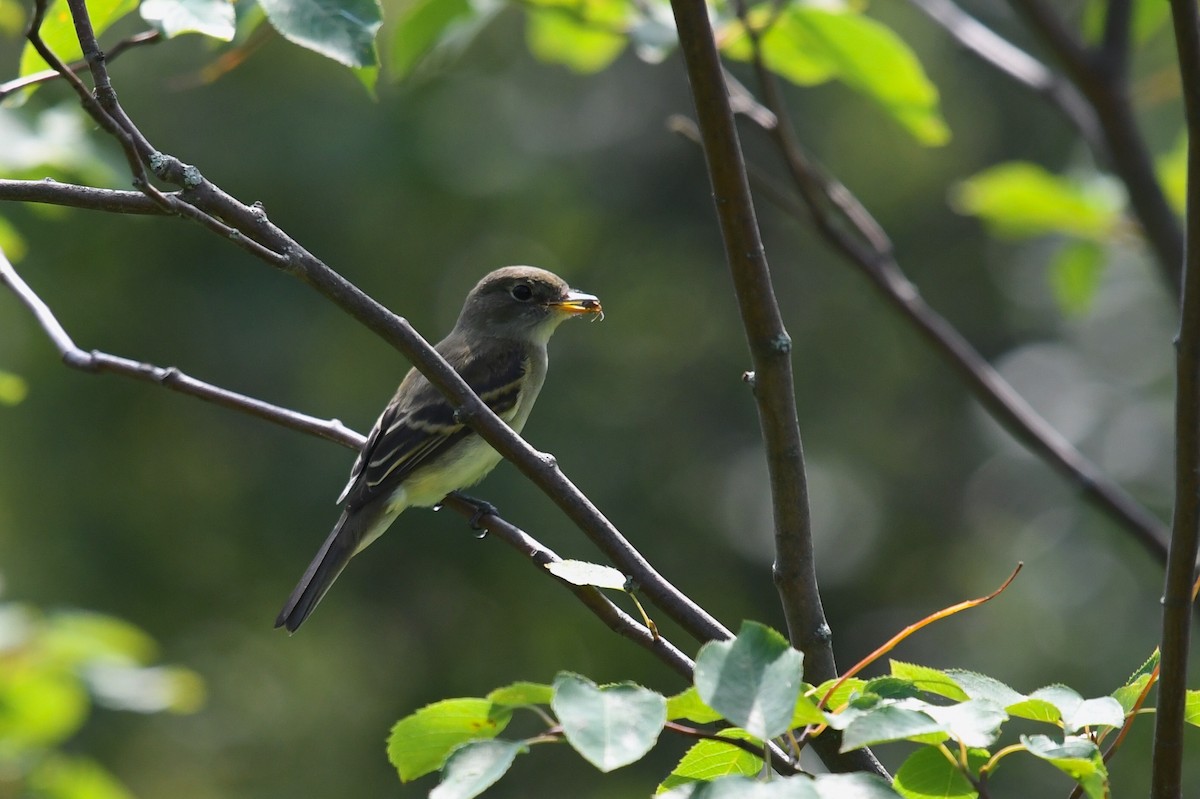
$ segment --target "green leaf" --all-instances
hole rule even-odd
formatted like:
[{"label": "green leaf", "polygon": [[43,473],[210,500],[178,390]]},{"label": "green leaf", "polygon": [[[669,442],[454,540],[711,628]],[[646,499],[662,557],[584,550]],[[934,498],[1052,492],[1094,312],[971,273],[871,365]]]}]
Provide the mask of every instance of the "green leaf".
[{"label": "green leaf", "polygon": [[357,67],[351,68],[351,71],[366,91],[369,97],[374,101],[378,101],[377,85],[380,73],[380,66],[367,66],[365,67]]},{"label": "green leaf", "polygon": [[1118,727],[1123,723],[1124,713],[1119,702],[1111,696],[1085,700],[1075,690],[1063,685],[1052,685],[1036,690],[1029,699],[1047,702],[1055,707],[1067,733],[1071,734],[1085,727],[1094,726]]},{"label": "green leaf", "polygon": [[459,698],[440,701],[426,706],[397,722],[391,730],[387,748],[389,761],[396,767],[403,782],[408,782],[439,769],[454,748],[472,740],[493,738],[501,732],[511,719],[511,708],[494,705],[486,699],[472,698]]},{"label": "green leaf", "polygon": [[1107,772],[1100,751],[1096,745],[1088,739],[1079,737],[1068,738],[1061,745],[1044,735],[1022,736],[1021,741],[1032,754],[1050,763],[1077,781],[1083,788],[1089,799],[1104,799],[1107,795]]},{"label": "green leaf", "polygon": [[0,251],[11,263],[16,263],[22,260],[27,251],[27,245],[20,233],[5,217],[0,216]]},{"label": "green leaf", "polygon": [[1167,154],[1159,158],[1156,167],[1157,173],[1169,202],[1178,214],[1184,215],[1186,207],[1187,170],[1187,135],[1184,133],[1179,136],[1175,145]]},{"label": "green leaf", "polygon": [[1097,293],[1103,271],[1105,250],[1099,243],[1087,240],[1069,241],[1061,247],[1051,263],[1049,277],[1052,290],[1058,306],[1065,314],[1074,316],[1082,314],[1089,310]]},{"label": "green leaf", "polygon": [[667,699],[667,718],[671,720],[686,719],[696,723],[703,724],[710,723],[722,719],[722,715],[705,704],[698,694],[694,685],[682,692]]},{"label": "green leaf", "polygon": [[538,705],[549,705],[554,691],[550,685],[528,682],[517,682],[494,690],[485,697],[494,704],[512,707],[524,707]]},{"label": "green leaf", "polygon": [[1122,687],[1114,691],[1112,695],[1120,704],[1125,715],[1132,712],[1134,706],[1145,687],[1152,677],[1154,671],[1157,667],[1160,659],[1160,651],[1156,648],[1149,658],[1134,672]]},{"label": "green leaf", "polygon": [[611,567],[579,560],[563,560],[545,564],[545,568],[557,577],[575,585],[582,586],[588,585],[596,587],[624,591],[628,581],[625,575]]},{"label": "green leaf", "polygon": [[29,794],[44,799],[133,799],[133,795],[107,770],[90,759],[56,754],[39,761],[30,774],[28,780]]},{"label": "green leaf", "polygon": [[[82,51],[76,34],[73,20],[65,0],[53,0],[49,4],[40,32],[42,39],[52,52],[67,64],[82,58]],[[138,0],[88,0],[87,7],[94,31],[97,38],[114,23],[138,8]],[[49,69],[48,65],[27,41],[22,52],[19,75],[23,76]]]},{"label": "green leaf", "polygon": [[0,669],[0,739],[10,747],[41,747],[57,745],[73,735],[84,722],[89,708],[87,694],[78,680],[68,672],[36,665],[28,661],[15,662]]},{"label": "green leaf", "polygon": [[871,693],[887,699],[915,698],[921,693],[913,681],[889,675],[869,679],[863,689],[863,693]]},{"label": "green leaf", "polygon": [[969,698],[962,688],[950,675],[943,671],[929,667],[892,660],[890,664],[891,672],[893,676],[911,681],[916,687],[922,691],[957,701],[964,701]]},{"label": "green leaf", "polygon": [[[1159,0],[1133,0],[1132,16],[1130,27],[1133,41],[1139,45],[1143,45],[1159,31],[1170,18],[1170,5]],[[1098,43],[1101,38],[1106,14],[1109,4],[1106,0],[1093,0],[1084,7],[1082,18],[1082,28],[1085,36],[1090,43]]]},{"label": "green leaf", "polygon": [[1008,719],[1008,714],[998,705],[988,699],[977,699],[946,706],[924,704],[923,712],[935,719],[950,736],[968,747],[983,748],[991,746],[999,735],[1000,728],[1004,721]]},{"label": "green leaf", "polygon": [[792,729],[809,725],[826,723],[826,716],[817,706],[815,700],[802,693],[797,699],[788,729]]},{"label": "green leaf", "polygon": [[15,37],[22,34],[26,25],[24,5],[17,0],[0,0],[0,33],[11,37]]},{"label": "green leaf", "polygon": [[879,743],[902,740],[907,740],[943,732],[943,726],[925,712],[909,709],[892,704],[882,704],[853,718],[844,730],[841,751],[845,752]]},{"label": "green leaf", "polygon": [[944,672],[954,680],[967,695],[970,699],[987,699],[1011,712],[1011,706],[1026,699],[1025,695],[1021,694],[1005,684],[986,675],[969,671],[952,669]]},{"label": "green leaf", "polygon": [[967,776],[938,749],[931,746],[923,746],[907,758],[896,773],[894,779],[894,788],[907,799],[976,799],[978,795]]},{"label": "green leaf", "polygon": [[63,105],[44,110],[35,116],[20,111],[0,107],[0,140],[5,144],[0,150],[0,174],[6,177],[36,179],[77,179],[79,183],[110,184],[117,180],[117,172],[107,164],[89,136],[90,121],[77,105]]},{"label": "green leaf", "polygon": [[[824,704],[827,708],[835,710],[846,704],[856,692],[861,692],[865,685],[865,681],[857,678],[851,678],[842,683]],[[834,685],[838,683],[839,679],[831,679],[824,682],[810,694],[816,702],[820,702]]]},{"label": "green leaf", "polygon": [[18,376],[8,372],[0,371],[0,405],[14,406],[23,401],[28,392],[28,387],[24,380]]},{"label": "green leaf", "polygon": [[[658,788],[657,794],[685,784],[713,780],[719,777],[734,775],[754,776],[761,770],[763,763],[762,759],[734,745],[714,740],[703,740],[692,746]],[[734,727],[720,732],[723,737],[760,742],[746,731]]]},{"label": "green leaf", "polygon": [[1058,711],[1060,717],[1064,720],[1072,714],[1084,701],[1082,696],[1071,687],[1060,684],[1052,684],[1039,689],[1030,694],[1030,698],[1044,701],[1053,705]]},{"label": "green leaf", "polygon": [[501,740],[471,741],[455,749],[445,762],[442,782],[430,792],[429,799],[470,799],[479,795],[503,776],[511,766],[517,755],[529,751],[525,743]]},{"label": "green leaf", "polygon": [[228,0],[143,0],[139,9],[142,18],[170,38],[185,33],[198,33],[224,41],[232,41],[236,33],[234,5]]},{"label": "green leaf", "polygon": [[[940,114],[938,91],[926,75],[917,57],[902,39],[885,25],[862,14],[855,8],[832,8],[816,4],[792,3],[776,16],[773,8],[763,8],[751,17],[752,24],[762,25],[773,19],[773,24],[761,37],[763,57],[769,68],[798,85],[812,85],[836,78],[878,104],[919,142],[927,146],[942,145],[950,139],[950,132]],[[735,59],[749,60],[752,52],[746,34],[735,29],[733,35],[724,36],[724,53]]]},{"label": "green leaf", "polygon": [[1196,726],[1200,726],[1200,690],[1189,690],[1186,692],[1185,705],[1185,722]]},{"label": "green leaf", "polygon": [[1120,727],[1124,722],[1124,713],[1119,702],[1111,696],[1085,699],[1071,714],[1064,716],[1064,724],[1065,730],[1068,734],[1077,732],[1086,728],[1097,727]]},{"label": "green leaf", "polygon": [[582,756],[602,771],[607,772],[636,761],[646,754],[654,745],[666,721],[666,700],[662,695],[631,683],[624,683],[600,687],[580,676],[563,672],[556,677],[551,707],[558,718],[568,741]]},{"label": "green leaf", "polygon": [[694,672],[694,680],[700,698],[736,725],[744,728],[759,738],[770,739],[788,730],[802,685],[803,654],[791,648],[782,635],[766,626],[746,620],[733,641],[712,641],[702,647],[697,657]]},{"label": "green leaf", "polygon": [[365,67],[378,65],[374,39],[382,21],[382,13],[378,0],[258,0],[272,26],[289,41],[323,55],[348,67]]},{"label": "green leaf", "polygon": [[586,0],[566,6],[554,4],[542,8],[528,7],[527,12],[526,41],[530,51],[538,60],[560,64],[582,74],[595,73],[607,67],[620,55],[628,41],[622,30],[628,16],[629,5],[621,0]]},{"label": "green leaf", "polygon": [[1009,162],[985,170],[959,184],[952,198],[958,212],[980,217],[997,235],[1018,238],[1057,233],[1101,241],[1106,240],[1118,224],[1120,204],[1107,187],[1098,182],[1087,184],[1054,175],[1038,165],[1026,162]]},{"label": "green leaf", "polygon": [[1011,716],[1036,721],[1056,724],[1061,723],[1062,719],[1061,709],[1048,700],[1030,697],[1004,708]]},{"label": "green leaf", "polygon": [[98,664],[85,669],[86,679],[98,703],[114,709],[145,713],[153,713],[167,710],[178,713],[196,712],[203,705],[205,697],[204,680],[190,669],[174,666],[141,667],[113,664]]},{"label": "green leaf", "polygon": [[469,0],[419,0],[404,7],[399,16],[393,37],[390,55],[390,68],[397,79],[409,75],[420,59],[427,53],[448,33],[453,23],[471,16],[472,8]]},{"label": "green leaf", "polygon": [[741,776],[722,777],[712,781],[688,784],[659,795],[661,799],[896,799],[900,796],[885,781],[873,775],[857,773],[853,774],[823,774],[814,779],[806,775],[777,778],[764,782]]},{"label": "green leaf", "polygon": [[1112,695],[1119,704],[1126,715],[1132,711],[1138,699],[1151,679],[1151,675],[1145,674],[1137,677],[1131,682],[1115,690]]},{"label": "green leaf", "polygon": [[43,632],[42,644],[48,655],[64,665],[72,666],[99,661],[127,665],[147,664],[157,655],[157,645],[152,637],[140,628],[121,619],[103,614],[85,611],[62,611],[47,617]]},{"label": "green leaf", "polygon": [[[847,774],[826,774],[818,776],[815,780],[819,799],[896,799],[899,795],[886,781],[872,774],[860,773],[851,773]],[[801,778],[793,777],[788,780],[796,780]]]},{"label": "green leaf", "polygon": [[1145,43],[1164,27],[1170,19],[1170,7],[1168,3],[1163,3],[1158,0],[1135,0],[1131,25],[1133,38],[1136,43],[1140,45]]},{"label": "green leaf", "polygon": [[639,59],[650,64],[658,64],[664,61],[679,44],[673,15],[668,2],[652,2],[637,5],[638,14],[628,31],[628,37]]}]

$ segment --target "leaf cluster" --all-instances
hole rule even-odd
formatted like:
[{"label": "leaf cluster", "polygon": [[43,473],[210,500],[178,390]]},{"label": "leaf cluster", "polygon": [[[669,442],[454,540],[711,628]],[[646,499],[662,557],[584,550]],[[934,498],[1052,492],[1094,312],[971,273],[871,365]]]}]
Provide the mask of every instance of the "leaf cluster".
[{"label": "leaf cluster", "polygon": [[143,713],[163,712],[188,713],[197,710],[204,701],[202,678],[190,670],[175,666],[152,665],[157,645],[144,631],[120,619],[92,612],[70,611],[43,613],[31,607],[11,603],[0,605],[0,770],[6,795],[33,795],[55,799],[125,799],[130,795],[118,779],[92,758],[62,750],[84,725],[93,705]]},{"label": "leaf cluster", "polygon": [[[956,669],[943,670],[892,660],[888,674],[869,680],[852,678],[811,685],[803,681],[803,657],[777,632],[756,622],[744,622],[735,640],[706,643],[697,656],[694,685],[671,698],[629,682],[600,686],[579,675],[561,672],[551,685],[522,682],[497,689],[485,697],[449,699],[431,704],[398,721],[389,737],[388,756],[405,783],[439,770],[443,779],[430,795],[435,799],[467,799],[481,794],[537,743],[565,743],[603,773],[631,764],[649,752],[664,731],[699,739],[658,786],[658,794],[671,799],[848,796],[965,799],[987,796],[987,785],[1005,758],[1025,755],[1045,762],[1074,779],[1090,799],[1109,796],[1108,773],[1100,743],[1130,720],[1157,664],[1157,655],[1109,696],[1086,698],[1066,685],[1049,685],[1026,695],[987,675]],[[903,742],[917,746],[896,773],[894,787],[866,774],[813,777],[796,772],[795,761],[808,740],[834,730],[841,734],[841,751]],[[544,722],[544,730],[524,739],[500,739],[517,710],[533,713]],[[1049,731],[1003,736],[1005,724],[1015,719],[1049,727]],[[1189,692],[1189,723],[1200,724],[1200,691]]]},{"label": "leaf cluster", "polygon": [[[377,42],[386,19],[380,0],[260,0],[238,4],[223,0],[95,0],[88,5],[98,35],[135,11],[166,38],[193,32],[239,46],[251,39],[264,21],[286,39],[352,69],[370,89],[383,67],[395,79],[407,77],[423,63],[434,63],[459,50],[506,6],[498,0],[416,0],[397,9],[381,59]],[[715,3],[712,10],[721,53],[738,62],[752,59],[751,35],[760,38],[764,57],[769,67],[796,85],[811,86],[837,80],[874,103],[920,143],[931,147],[946,143],[951,136],[938,107],[939,94],[911,48],[886,25],[865,15],[861,4],[805,1],[784,4],[760,3],[742,15],[730,4]],[[535,57],[585,74],[604,70],[628,48],[645,61],[658,64],[678,45],[670,4],[665,0],[513,0],[526,19],[526,45]],[[78,60],[82,54],[64,0],[54,0],[41,29],[44,41],[65,61]],[[32,46],[25,46],[18,74],[28,76],[48,68]]]}]

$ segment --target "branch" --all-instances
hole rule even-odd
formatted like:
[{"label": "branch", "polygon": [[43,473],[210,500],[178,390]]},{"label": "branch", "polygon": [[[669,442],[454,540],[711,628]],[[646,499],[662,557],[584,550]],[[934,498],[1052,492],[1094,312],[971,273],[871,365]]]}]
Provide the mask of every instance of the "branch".
[{"label": "branch", "polygon": [[26,283],[0,250],[0,284],[9,288],[33,315],[59,353],[65,365],[91,374],[112,373],[150,383],[267,421],[354,448],[362,447],[363,437],[345,427],[337,420],[324,420],[286,409],[224,389],[189,376],[174,367],[164,367],[125,358],[94,350],[89,352],[79,348],[58,321],[49,307]]},{"label": "branch", "polygon": [[[820,682],[834,673],[826,623],[820,608],[813,567],[807,493],[790,362],[791,341],[783,325],[758,229],[722,70],[704,5],[694,0],[676,0],[672,3],[694,96],[720,225],[753,365],[754,389],[768,461],[775,515],[776,571],[794,646],[811,650],[818,634],[822,652],[812,652],[829,673],[814,677]],[[796,590],[802,579],[806,584],[809,606]]]},{"label": "branch", "polygon": [[[767,458],[774,516],[776,557],[774,575],[792,643],[805,654],[805,672],[816,683],[837,675],[830,633],[821,605],[812,548],[808,499],[801,438],[796,411],[790,356],[791,342],[782,322],[760,236],[719,55],[704,0],[672,0],[672,7],[697,112],[716,209],[753,366],[753,386]],[[838,753],[838,741],[832,739],[821,744],[820,757],[835,771],[870,770],[887,775],[869,752]]]},{"label": "branch", "polygon": [[0,179],[0,200],[32,202],[116,213],[144,215],[164,215],[168,213],[161,205],[142,192],[134,191],[106,189],[60,182],[48,178],[41,180],[22,180]]},{"label": "branch", "polygon": [[[598,589],[592,586],[579,586],[555,577],[555,580],[576,595],[579,600],[612,630],[646,649],[684,678],[691,680],[694,662],[660,634],[652,631],[619,608]],[[477,524],[522,554],[540,571],[549,575],[544,565],[561,561],[561,557],[528,534],[493,512],[484,514],[475,520]],[[452,509],[469,519],[474,519],[478,509],[472,502],[460,496],[448,495],[441,504]]]},{"label": "branch", "polygon": [[1098,156],[1109,162],[1126,187],[1131,207],[1139,221],[1169,290],[1177,296],[1180,290],[1184,247],[1183,232],[1157,178],[1152,158],[1138,129],[1130,100],[1127,75],[1127,55],[1129,27],[1127,0],[1112,0],[1106,20],[1103,48],[1097,55],[1082,44],[1043,0],[1009,0],[1059,59],[1070,78],[1090,103],[1100,124],[1107,146]]},{"label": "branch", "polygon": [[[355,450],[362,448],[366,437],[346,427],[338,420],[324,420],[240,394],[191,377],[172,367],[162,367],[93,350],[89,352],[78,348],[48,306],[28,285],[0,250],[0,284],[10,289],[32,314],[68,366],[92,374],[111,373],[150,383],[273,423],[282,427],[334,442]],[[554,578],[575,594],[586,607],[612,630],[645,648],[674,671],[690,680],[693,662],[676,647],[660,635],[653,633],[619,608],[594,587],[574,585]],[[495,513],[488,513],[476,520],[486,530],[521,553],[544,574],[551,575],[544,568],[544,564],[561,560],[557,554]],[[467,500],[451,494],[441,503],[471,520],[478,509]]]},{"label": "branch", "polygon": [[1127,72],[1130,46],[1133,0],[1108,0],[1108,4],[1099,56],[1096,62],[1112,75],[1119,76]]},{"label": "branch", "polygon": [[[132,123],[117,101],[83,0],[68,0],[82,48],[96,85],[97,102],[75,76],[42,44],[39,52],[74,85],[86,110],[138,160],[130,166],[139,177],[147,165],[155,176],[184,190],[166,196],[139,178],[136,186],[171,210],[229,238],[265,262],[304,281],[400,351],[440,391],[459,407],[461,418],[555,502],[622,572],[636,580],[644,595],[699,641],[732,638],[731,632],[661,576],[557,466],[552,456],[536,451],[487,407],[445,360],[403,319],[399,318],[328,267],[270,221],[261,207],[245,205],[204,178],[197,169],[155,149]],[[38,0],[29,36],[35,40],[46,0]]]},{"label": "branch", "polygon": [[1177,338],[1175,506],[1171,544],[1163,598],[1163,628],[1161,646],[1160,676],[1153,756],[1151,799],[1179,799],[1182,795],[1183,732],[1192,604],[1191,589],[1200,536],[1200,14],[1195,0],[1170,0],[1183,90],[1185,116],[1188,133],[1187,242],[1180,329]]},{"label": "branch", "polygon": [[[769,741],[765,747],[744,739],[723,735],[719,733],[693,727],[668,720],[663,728],[684,736],[698,739],[715,741],[735,747],[752,755],[765,763],[770,763],[772,767],[782,766],[781,773],[792,775],[801,773],[800,769],[794,766],[787,759],[780,759],[778,755],[782,750]],[[764,756],[768,751],[775,756],[771,757]]]},{"label": "branch", "polygon": [[[978,401],[1006,430],[1080,489],[1087,499],[1115,520],[1161,562],[1166,562],[1167,534],[1164,524],[1076,449],[1026,402],[1023,398],[951,324],[926,303],[893,256],[891,244],[877,222],[846,187],[821,173],[804,152],[793,129],[776,77],[762,66],[759,60],[759,74],[768,108],[779,121],[769,130],[818,231],[834,249],[860,270],[891,305],[925,337],[935,351],[956,371]],[[784,201],[784,208],[801,217],[793,203]],[[787,194],[774,189],[776,196]]]},{"label": "branch", "polygon": [[[84,0],[67,0],[72,15],[81,49],[96,86],[94,96],[70,67],[64,64],[42,39],[40,30],[47,8],[47,0],[36,0],[26,37],[42,58],[69,83],[78,96],[83,107],[101,127],[118,141],[133,175],[135,187],[162,208],[165,213],[174,213],[196,221],[213,231],[228,238],[264,260],[281,262],[282,256],[267,249],[258,242],[241,237],[237,231],[175,194],[164,194],[150,182],[146,167],[156,168],[164,158],[153,148],[120,107],[107,72],[104,53],[100,50]],[[193,181],[192,171],[180,163],[180,179],[176,185],[191,186]]]}]

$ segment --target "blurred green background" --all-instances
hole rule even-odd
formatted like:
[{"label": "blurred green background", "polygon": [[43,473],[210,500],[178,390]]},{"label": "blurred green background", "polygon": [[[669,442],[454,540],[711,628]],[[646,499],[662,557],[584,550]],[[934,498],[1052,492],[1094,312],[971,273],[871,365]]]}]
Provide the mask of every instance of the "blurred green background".
[{"label": "blurred green background", "polygon": [[[553,341],[549,381],[526,431],[664,574],[732,628],[744,617],[783,627],[770,575],[770,514],[755,407],[740,377],[748,363],[699,150],[666,130],[666,117],[692,109],[679,54],[654,67],[625,53],[610,70],[586,77],[534,60],[524,48],[521,13],[510,8],[457,58],[369,98],[352,74],[275,36],[215,82],[199,79],[217,52],[197,36],[131,52],[111,65],[122,103],[150,139],[244,201],[261,200],[273,220],[337,270],[436,340],[450,328],[466,290],[486,271],[509,262],[543,265],[604,300],[604,322],[567,325]],[[383,752],[389,725],[422,704],[573,669],[598,681],[633,679],[670,694],[684,687],[673,673],[596,622],[559,587],[495,540],[476,540],[458,515],[412,510],[348,570],[305,628],[292,638],[270,629],[276,612],[337,516],[334,502],[354,455],[340,448],[146,385],[66,370],[24,308],[0,291],[0,369],[25,378],[28,398],[0,411],[0,565],[7,599],[112,613],[144,628],[160,642],[162,659],[194,668],[208,683],[208,704],[192,716],[96,713],[71,748],[95,755],[140,797],[420,796],[434,781],[401,787]],[[841,666],[848,667],[899,629],[940,607],[993,590],[1020,560],[1026,569],[1002,599],[924,630],[894,653],[903,660],[983,671],[1024,691],[1063,681],[1089,697],[1111,692],[1146,658],[1157,640],[1160,569],[1146,553],[986,418],[941,361],[809,230],[760,199],[759,218],[791,338],[825,604]],[[840,84],[789,92],[803,141],[876,213],[920,290],[1071,440],[1165,519],[1171,510],[1173,303],[1134,235],[1110,252],[1099,294],[1084,314],[1060,311],[1046,277],[1058,241],[998,242],[947,202],[954,184],[1002,160],[1029,159],[1055,171],[1090,168],[1088,155],[1051,108],[965,55],[907,5],[881,3],[871,11],[907,39],[940,89],[952,142],[929,150]],[[7,204],[0,209],[29,244],[19,269],[80,345],[180,369],[203,380],[366,430],[408,366],[395,352],[310,290],[190,223]],[[563,747],[537,747],[488,796],[645,796],[686,745],[667,738],[648,760],[602,778]],[[592,546],[512,467],[503,465],[474,492],[565,557],[598,558]],[[1179,136],[1178,95],[1169,84],[1138,106],[1152,150],[1165,153]],[[1065,795],[1070,783],[1046,765],[1013,766],[996,776],[997,795]],[[1145,791],[1151,722],[1140,722],[1114,766],[1115,796]],[[1172,68],[1166,29],[1144,47],[1134,73],[1147,86]],[[783,177],[763,133],[742,129],[749,159]],[[1022,26],[981,2],[985,20],[1036,52]],[[26,112],[74,104],[62,85],[39,90]],[[126,185],[116,148],[92,133],[117,185]],[[15,75],[19,41],[0,43],[4,75]],[[887,746],[878,753],[893,768],[909,750]],[[696,645],[659,617],[667,634],[693,654]]]}]

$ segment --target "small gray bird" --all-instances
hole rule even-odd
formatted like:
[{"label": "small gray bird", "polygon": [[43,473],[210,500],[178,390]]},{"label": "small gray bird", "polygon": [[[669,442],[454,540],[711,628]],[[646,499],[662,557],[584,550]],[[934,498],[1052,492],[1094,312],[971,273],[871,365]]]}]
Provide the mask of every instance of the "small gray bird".
[{"label": "small gray bird", "polygon": [[[453,405],[415,369],[410,369],[371,431],[351,471],[350,479],[337,501],[344,506],[343,513],[277,617],[275,626],[294,632],[310,614],[349,561],[381,535],[404,509],[437,506],[449,493],[475,485],[495,467],[502,457],[470,428],[456,421]],[[603,313],[597,297],[574,291],[554,273],[528,266],[509,266],[488,274],[469,292],[454,329],[435,348],[498,416],[520,432],[544,383],[548,363],[546,344],[557,326],[571,316]]]}]

